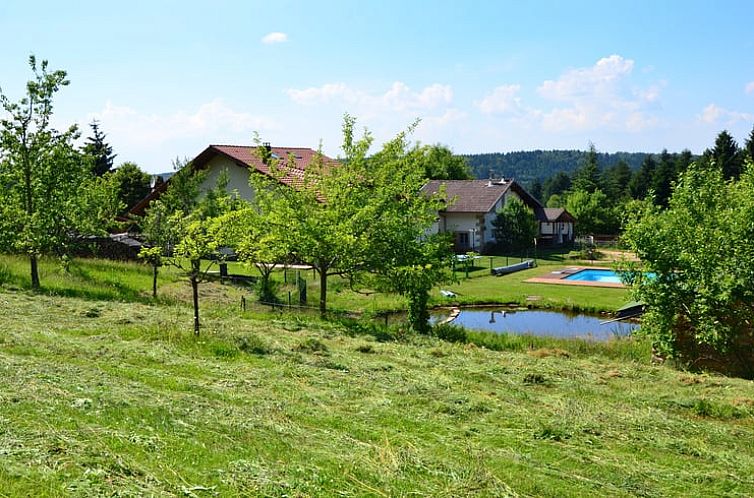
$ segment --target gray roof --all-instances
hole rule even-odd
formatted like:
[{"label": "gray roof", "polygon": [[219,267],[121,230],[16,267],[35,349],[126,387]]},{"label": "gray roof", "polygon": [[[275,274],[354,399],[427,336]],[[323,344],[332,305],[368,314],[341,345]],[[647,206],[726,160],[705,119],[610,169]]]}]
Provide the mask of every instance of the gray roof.
[{"label": "gray roof", "polygon": [[422,192],[430,194],[438,192],[441,186],[445,184],[447,199],[452,202],[445,210],[446,212],[467,213],[486,213],[494,209],[497,202],[510,188],[512,180],[504,180],[432,180],[422,187]]}]

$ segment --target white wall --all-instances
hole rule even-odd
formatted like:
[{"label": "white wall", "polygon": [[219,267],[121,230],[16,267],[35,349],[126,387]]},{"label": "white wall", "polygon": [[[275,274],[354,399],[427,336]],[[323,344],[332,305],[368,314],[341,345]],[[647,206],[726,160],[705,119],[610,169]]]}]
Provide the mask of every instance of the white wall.
[{"label": "white wall", "polygon": [[249,170],[245,167],[238,166],[237,164],[228,158],[218,156],[209,161],[207,168],[207,176],[200,188],[201,191],[205,192],[215,187],[218,179],[223,171],[227,171],[228,184],[226,189],[230,192],[237,191],[240,198],[248,200],[252,199],[254,195],[253,190],[249,184]]}]

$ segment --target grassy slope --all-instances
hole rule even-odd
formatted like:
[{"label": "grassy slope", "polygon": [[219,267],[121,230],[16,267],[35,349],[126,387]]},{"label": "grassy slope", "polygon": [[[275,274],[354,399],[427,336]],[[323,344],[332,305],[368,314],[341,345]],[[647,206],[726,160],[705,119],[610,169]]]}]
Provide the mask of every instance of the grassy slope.
[{"label": "grassy slope", "polygon": [[[561,348],[498,352],[419,337],[385,343],[334,325],[268,317],[237,317],[223,301],[232,298],[223,287],[209,286],[205,330],[198,340],[189,334],[190,311],[183,305],[150,305],[133,285],[141,284],[139,266],[111,267],[108,272],[124,274],[120,298],[102,301],[95,287],[74,293],[89,298],[36,295],[0,290],[0,370],[0,496],[124,495],[207,496],[247,495],[330,496],[464,496],[540,495],[675,496],[753,495],[754,385],[747,381],[689,374],[639,361],[618,360],[599,347],[584,348],[564,341]],[[180,282],[168,283],[163,290],[178,297]]]}]

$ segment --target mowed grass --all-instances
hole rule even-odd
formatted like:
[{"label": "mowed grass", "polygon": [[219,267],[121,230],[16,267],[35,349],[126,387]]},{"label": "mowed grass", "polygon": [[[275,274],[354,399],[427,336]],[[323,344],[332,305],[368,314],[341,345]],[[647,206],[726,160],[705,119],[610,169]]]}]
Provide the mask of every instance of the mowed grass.
[{"label": "mowed grass", "polygon": [[748,381],[687,373],[649,363],[649,347],[640,340],[623,340],[603,345],[578,341],[551,341],[472,334],[475,345],[449,343],[434,338],[388,333],[364,324],[338,324],[287,315],[254,315],[237,311],[234,291],[216,284],[204,284],[204,327],[198,339],[191,334],[191,309],[184,304],[186,282],[165,280],[166,301],[149,301],[149,268],[101,263],[112,270],[134,273],[100,299],[95,292],[65,292],[84,285],[72,278],[55,293],[31,294],[15,288],[10,271],[0,295],[0,496],[694,496],[749,496],[754,494],[754,384]]}]

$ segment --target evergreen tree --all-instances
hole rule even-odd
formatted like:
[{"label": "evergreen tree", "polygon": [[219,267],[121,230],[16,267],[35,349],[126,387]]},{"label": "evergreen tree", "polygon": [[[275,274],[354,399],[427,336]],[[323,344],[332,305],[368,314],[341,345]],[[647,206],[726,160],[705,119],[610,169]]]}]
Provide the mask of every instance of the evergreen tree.
[{"label": "evergreen tree", "polygon": [[528,190],[531,195],[536,199],[541,202],[543,202],[543,186],[541,182],[537,179],[531,183]]},{"label": "evergreen tree", "polygon": [[681,153],[677,155],[675,161],[675,165],[676,177],[677,177],[684,173],[692,163],[694,161],[694,157],[689,149],[684,149]]},{"label": "evergreen tree", "polygon": [[722,130],[716,139],[714,148],[710,152],[711,158],[716,166],[721,170],[725,179],[738,178],[743,170],[743,157],[742,152],[738,145],[730,134],[726,130]]},{"label": "evergreen tree", "polygon": [[643,162],[639,170],[633,175],[629,184],[629,191],[633,199],[644,199],[648,195],[656,167],[657,167],[656,163],[652,155],[648,155]]},{"label": "evergreen tree", "polygon": [[497,216],[493,223],[493,229],[497,245],[500,250],[506,253],[510,253],[523,250],[532,247],[534,238],[538,235],[538,223],[532,211],[521,201],[516,198],[510,198],[502,209],[497,212]]},{"label": "evergreen tree", "polygon": [[745,152],[748,156],[749,161],[754,162],[754,126],[745,143],[745,147],[744,148]]},{"label": "evergreen tree", "polygon": [[113,162],[116,155],[112,153],[112,147],[105,142],[106,134],[102,133],[99,128],[99,124],[95,119],[90,125],[93,135],[87,138],[87,142],[83,147],[82,151],[85,155],[90,157],[92,162],[92,171],[97,176],[102,176],[113,168]]},{"label": "evergreen tree", "polygon": [[562,194],[571,188],[571,178],[567,173],[560,171],[545,180],[542,190],[542,199],[546,201],[550,199],[554,195],[560,195]]},{"label": "evergreen tree", "polygon": [[672,184],[676,178],[675,165],[672,157],[665,148],[660,155],[658,165],[653,173],[651,186],[655,194],[655,203],[662,207],[666,207],[671,194]]},{"label": "evergreen tree", "polygon": [[629,196],[629,185],[632,175],[629,165],[625,161],[621,160],[619,162],[603,171],[601,182],[604,187],[604,192],[610,202],[615,203]]},{"label": "evergreen tree", "polygon": [[572,189],[578,191],[583,191],[592,193],[600,188],[600,174],[598,162],[598,155],[594,144],[590,143],[589,150],[582,166],[574,173],[572,181]]}]

